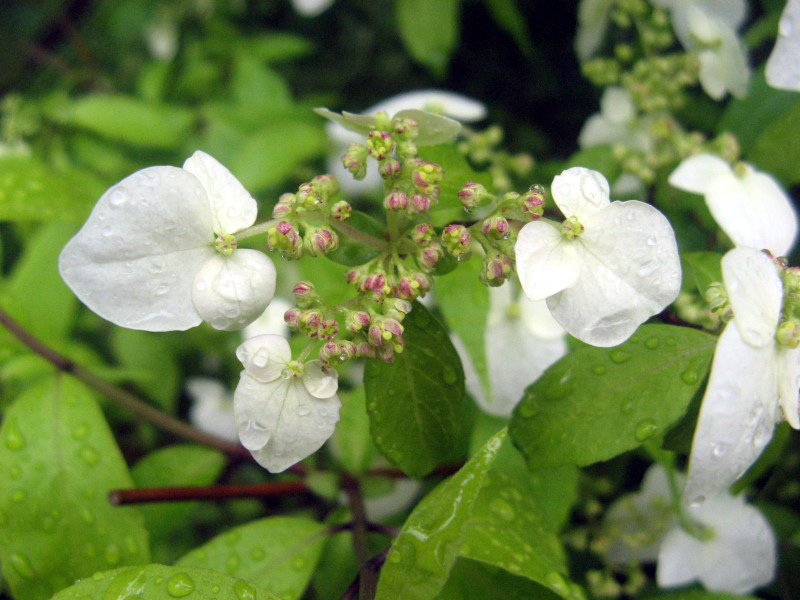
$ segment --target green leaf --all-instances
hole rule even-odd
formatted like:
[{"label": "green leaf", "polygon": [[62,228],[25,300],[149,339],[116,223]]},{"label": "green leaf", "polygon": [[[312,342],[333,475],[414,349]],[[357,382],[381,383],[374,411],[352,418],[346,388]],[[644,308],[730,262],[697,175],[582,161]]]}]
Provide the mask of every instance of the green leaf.
[{"label": "green leaf", "polygon": [[188,597],[192,600],[219,600],[220,598],[242,600],[280,600],[279,597],[263,589],[258,589],[244,581],[206,569],[177,567],[154,564],[144,566],[127,568],[95,573],[92,577],[83,580],[53,596],[52,600],[87,600],[91,598],[113,600],[173,600],[177,598]]},{"label": "green leaf", "polygon": [[404,119],[410,119],[416,121],[419,127],[419,135],[414,141],[417,146],[429,146],[442,144],[453,141],[459,134],[462,128],[461,123],[446,116],[419,109],[406,109],[398,112],[394,117]]},{"label": "green leaf", "polygon": [[77,172],[60,172],[32,157],[20,156],[2,156],[0,160],[0,221],[51,221],[62,220],[80,222],[84,220],[103,191],[97,182]]},{"label": "green leaf", "polygon": [[457,442],[461,427],[461,414],[464,395],[464,375],[458,355],[449,338],[446,330],[420,302],[415,302],[413,309],[403,322],[405,346],[403,352],[396,355],[392,363],[375,360],[366,362],[364,382],[372,438],[388,460],[413,477],[423,477],[448,455]]},{"label": "green leaf", "polygon": [[178,398],[180,372],[167,336],[161,334],[118,327],[112,331],[111,343],[114,354],[119,362],[123,365],[141,372],[141,376],[137,377],[134,381],[145,394],[157,402],[159,406],[168,412],[174,414]]},{"label": "green leaf", "polygon": [[757,600],[757,597],[746,595],[748,596],[722,592],[712,592],[696,589],[691,590],[684,590],[651,595],[647,596],[644,600]]},{"label": "green leaf", "polygon": [[342,402],[342,406],[340,410],[340,420],[336,427],[332,440],[337,459],[348,472],[356,475],[364,473],[369,467],[375,454],[375,448],[369,433],[369,418],[366,411],[366,403],[363,385],[351,390],[338,392]]},{"label": "green leaf", "polygon": [[162,104],[151,104],[130,96],[95,94],[79,98],[55,109],[50,116],[63,125],[89,131],[107,139],[143,148],[176,149],[188,135],[194,123],[193,113],[188,109]]},{"label": "green leaf", "polygon": [[249,44],[252,51],[258,57],[267,62],[280,62],[300,58],[310,54],[314,51],[314,44],[306,38],[290,33],[276,31],[275,33],[263,34],[252,39]]},{"label": "green leaf", "polygon": [[366,136],[371,130],[375,129],[377,121],[376,117],[372,115],[352,113],[345,111],[341,113],[337,113],[324,107],[318,107],[313,109],[315,113],[323,117],[340,125],[350,131]]},{"label": "green leaf", "polygon": [[642,325],[627,342],[612,348],[579,347],[548,369],[542,377],[528,388],[522,401],[515,409],[509,429],[511,438],[527,460],[530,469],[568,464],[586,465],[614,457],[662,433],[682,416],[707,373],[717,337],[692,329],[658,324]]},{"label": "green leaf", "polygon": [[382,570],[375,600],[424,600],[432,598],[442,589],[464,543],[473,510],[490,468],[506,436],[504,428],[489,440],[458,472],[443,482],[422,500],[410,515],[392,546]]},{"label": "green leaf", "polygon": [[[552,574],[567,573],[564,551],[556,533],[544,524],[543,514],[525,486],[503,473],[490,471],[474,505],[472,517],[467,525],[465,538],[459,554],[463,556],[502,568],[514,574],[526,577],[549,587],[548,583],[556,577]],[[555,586],[554,591],[562,592],[561,586]]]},{"label": "green leaf", "polygon": [[[352,240],[346,235],[339,233],[339,248],[327,255],[329,259],[339,264],[350,266],[356,266],[364,264],[377,256],[379,251]],[[365,233],[383,240],[385,233],[385,228],[374,218],[360,211],[353,211],[346,223]]]},{"label": "green leaf", "polygon": [[[136,487],[204,486],[212,484],[219,476],[226,463],[225,457],[218,450],[196,445],[183,444],[170,446],[151,452],[134,465],[130,472]],[[196,502],[165,502],[161,503],[144,504],[139,507],[154,543],[168,539],[170,533],[179,527],[186,525],[187,518],[195,506]]]},{"label": "green leaf", "polygon": [[176,566],[206,568],[226,573],[268,590],[286,600],[293,600],[301,596],[313,572],[325,542],[325,525],[304,517],[272,517],[252,522],[227,531],[177,561]]},{"label": "green leaf", "polygon": [[439,600],[509,600],[514,599],[537,600],[554,600],[560,597],[551,591],[528,579],[515,576],[501,569],[475,561],[459,558],[452,570],[446,585],[435,598]]},{"label": "green leaf", "polygon": [[3,574],[17,600],[42,600],[78,579],[111,567],[143,563],[148,561],[147,536],[140,514],[133,508],[112,506],[107,500],[110,489],[132,487],[127,468],[102,414],[88,390],[70,377],[56,376],[24,393],[9,409],[0,429],[0,559],[3,565]]},{"label": "green leaf", "polygon": [[515,0],[485,0],[485,4],[492,17],[499,26],[510,34],[523,54],[530,56],[532,51],[531,38],[526,24],[526,20],[516,4]]},{"label": "green leaf", "polygon": [[445,276],[436,280],[436,294],[440,308],[451,330],[456,333],[464,345],[482,382],[488,396],[489,386],[487,364],[484,339],[489,305],[489,290],[478,278],[481,265],[477,258],[473,258]]},{"label": "green leaf", "polygon": [[707,290],[712,283],[718,282],[722,282],[721,261],[722,257],[720,254],[712,252],[689,252],[681,255],[683,270],[685,274],[684,279],[688,280],[691,278],[694,282],[698,291],[702,294]]},{"label": "green leaf", "polygon": [[427,67],[440,76],[444,74],[451,55],[458,43],[460,20],[460,0],[398,0],[395,4],[395,15],[401,39],[414,60]]}]

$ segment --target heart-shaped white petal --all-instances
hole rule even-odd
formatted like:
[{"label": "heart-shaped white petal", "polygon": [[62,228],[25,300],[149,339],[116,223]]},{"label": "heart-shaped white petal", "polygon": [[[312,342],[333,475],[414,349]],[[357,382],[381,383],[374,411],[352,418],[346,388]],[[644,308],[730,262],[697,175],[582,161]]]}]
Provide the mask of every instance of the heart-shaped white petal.
[{"label": "heart-shaped white petal", "polygon": [[575,243],[564,239],[558,227],[545,220],[527,223],[519,232],[515,248],[517,272],[524,292],[533,301],[542,300],[564,289],[574,285],[580,274],[580,265],[575,256]]},{"label": "heart-shaped white petal", "polygon": [[729,164],[718,156],[706,153],[701,153],[684,159],[670,175],[668,181],[674,187],[698,194],[705,194],[712,182],[734,176]]},{"label": "heart-shaped white petal", "polygon": [[316,398],[323,399],[328,398],[335,394],[338,388],[338,372],[332,367],[323,365],[319,359],[306,363],[302,379],[304,385],[309,394]]},{"label": "heart-shaped white petal", "polygon": [[718,340],[711,371],[693,439],[684,498],[689,504],[700,504],[707,498],[726,491],[756,460],[772,437],[777,409],[778,387],[778,366],[775,346],[771,344],[761,348],[756,348],[744,342],[735,326],[728,324]]},{"label": "heart-shaped white petal", "polygon": [[257,462],[272,472],[281,472],[313,453],[331,436],[338,421],[341,403],[337,395],[323,399],[313,398],[299,380],[279,378],[267,383],[260,383],[244,371],[234,394],[234,411],[241,441],[252,453]]},{"label": "heart-shaped white petal", "polygon": [[587,343],[598,346],[614,346],[625,340],[647,319],[662,310],[677,297],[680,288],[681,274],[676,242],[671,226],[665,217],[652,206],[637,201],[615,202],[585,221],[586,230],[577,245],[581,274],[575,285],[549,298],[547,304],[557,322],[572,335]]},{"label": "heart-shaped white petal", "polygon": [[192,288],[192,302],[198,314],[214,328],[222,330],[236,330],[242,328],[260,316],[274,295],[276,280],[276,272],[273,262],[264,254],[255,250],[241,249],[226,257],[216,254],[205,263],[195,276]]},{"label": "heart-shaped white petal", "polygon": [[563,214],[567,217],[577,217],[580,222],[585,225],[583,220],[610,204],[610,190],[608,182],[601,173],[582,167],[571,167],[554,178],[551,188],[553,199]]},{"label": "heart-shaped white petal", "polygon": [[800,0],[789,0],[781,17],[778,28],[778,35],[775,46],[767,62],[766,69],[766,79],[769,85],[781,89],[800,91],[800,62],[798,58],[800,54]]},{"label": "heart-shaped white petal", "polygon": [[736,248],[726,253],[722,260],[723,279],[733,310],[735,323],[743,340],[748,344],[758,348],[773,345],[783,300],[783,286],[773,260],[762,252],[751,248]]},{"label": "heart-shaped white petal", "polygon": [[249,339],[242,343],[236,350],[236,356],[243,365],[246,372],[260,382],[265,383],[278,378],[291,360],[291,351],[288,341],[281,336],[273,334],[264,334]]},{"label": "heart-shaped white petal", "polygon": [[255,221],[257,214],[257,206],[256,202],[232,173],[225,167],[209,155],[201,151],[197,151],[184,162],[183,169],[194,175],[198,179],[205,190],[211,205],[214,233],[219,234],[232,234],[251,226]]},{"label": "heart-shaped white petal", "polygon": [[126,327],[151,331],[184,330],[199,324],[200,317],[191,304],[191,280],[185,273],[195,273],[215,254],[210,245],[214,240],[211,209],[203,187],[196,177],[179,168],[160,166],[140,170],[113,186],[101,197],[84,226],[65,247],[59,259],[59,269],[63,279],[85,304],[103,318]]}]

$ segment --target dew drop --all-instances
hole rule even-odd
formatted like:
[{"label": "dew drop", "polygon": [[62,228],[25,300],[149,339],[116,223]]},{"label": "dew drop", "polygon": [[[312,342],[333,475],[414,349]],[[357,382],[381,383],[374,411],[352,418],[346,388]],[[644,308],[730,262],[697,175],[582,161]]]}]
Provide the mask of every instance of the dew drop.
[{"label": "dew drop", "polygon": [[141,568],[134,568],[124,570],[114,577],[103,596],[103,600],[141,600],[147,582],[147,578],[145,570]]},{"label": "dew drop", "polygon": [[787,15],[782,18],[779,23],[779,34],[782,36],[787,37],[791,36],[794,29],[794,21],[791,16],[787,14]]},{"label": "dew drop", "polygon": [[515,511],[511,504],[499,497],[495,497],[490,502],[489,508],[502,519],[506,521],[510,521],[514,519],[515,515]]},{"label": "dew drop", "polygon": [[123,189],[119,188],[115,188],[109,195],[109,204],[113,207],[117,207],[121,205],[127,201],[127,195]]},{"label": "dew drop", "polygon": [[5,445],[9,450],[16,451],[23,449],[26,442],[24,437],[18,427],[15,419],[7,419],[4,424],[5,434]]},{"label": "dew drop", "polygon": [[25,555],[18,553],[12,553],[9,557],[9,565],[22,577],[28,579],[33,578],[36,573],[29,559]]},{"label": "dew drop", "polygon": [[265,348],[261,348],[254,354],[253,359],[253,363],[256,367],[261,368],[265,367],[269,360],[269,353]]},{"label": "dew drop", "polygon": [[228,558],[225,564],[225,570],[227,574],[231,575],[236,572],[240,564],[240,560],[238,554],[232,552],[228,557]]},{"label": "dew drop", "polygon": [[634,435],[636,440],[639,442],[643,442],[653,437],[658,430],[658,425],[653,421],[649,419],[646,419],[637,424]]},{"label": "dew drop", "polygon": [[532,401],[527,401],[522,403],[519,407],[518,412],[523,418],[531,418],[535,416],[541,412],[541,409],[536,402]]},{"label": "dew drop", "polygon": [[72,434],[73,438],[77,440],[82,440],[86,438],[88,434],[88,426],[85,424],[80,424],[73,429]]},{"label": "dew drop", "polygon": [[645,342],[645,346],[649,349],[655,349],[659,347],[660,343],[660,339],[656,336],[650,336]]},{"label": "dew drop", "polygon": [[550,588],[558,593],[562,594],[562,595],[566,593],[568,589],[567,584],[564,578],[560,573],[554,571],[549,573],[545,577],[545,584]]},{"label": "dew drop", "polygon": [[457,376],[455,372],[452,368],[446,366],[443,371],[443,378],[446,384],[451,385],[455,384],[457,380]]},{"label": "dew drop", "polygon": [[234,585],[234,592],[238,600],[256,600],[256,591],[253,587],[246,583],[242,581],[237,581]]},{"label": "dew drop", "polygon": [[27,492],[24,490],[15,490],[11,495],[11,500],[14,502],[21,502],[27,498]]},{"label": "dew drop", "polygon": [[692,385],[697,384],[700,379],[700,373],[698,369],[698,365],[696,364],[687,368],[680,376],[681,380],[688,385]]},{"label": "dew drop", "polygon": [[9,474],[11,478],[11,479],[18,480],[21,476],[21,471],[19,467],[15,465],[9,470]]},{"label": "dew drop", "polygon": [[207,288],[207,286],[206,282],[202,280],[198,280],[195,284],[195,287],[196,291],[201,292],[205,292]]},{"label": "dew drop", "polygon": [[400,553],[396,551],[391,551],[388,557],[388,561],[393,564],[397,564],[401,562],[402,561],[402,557]]},{"label": "dew drop", "polygon": [[162,283],[157,286],[155,290],[155,294],[159,296],[162,296],[168,293],[170,288],[169,284],[165,283]]},{"label": "dew drop", "polygon": [[90,524],[94,522],[94,517],[92,513],[86,508],[82,508],[80,512],[80,515],[82,519],[85,523]]},{"label": "dew drop", "polygon": [[669,337],[666,340],[666,344],[669,346],[673,347],[677,345],[676,339]]},{"label": "dew drop", "polygon": [[623,415],[629,415],[633,412],[635,407],[635,403],[632,401],[627,401],[622,405],[620,410]]},{"label": "dew drop", "polygon": [[51,532],[54,528],[55,524],[55,520],[52,516],[48,515],[44,515],[40,521],[40,526],[43,531],[47,532]]},{"label": "dew drop", "polygon": [[704,495],[698,495],[690,500],[689,504],[691,508],[697,508],[704,504],[706,499]]},{"label": "dew drop", "polygon": [[214,585],[211,589],[213,594],[219,594],[220,590],[220,588],[218,585]]},{"label": "dew drop", "polygon": [[113,229],[110,226],[106,226],[102,228],[101,232],[102,236],[106,237],[110,237],[113,233]]},{"label": "dew drop", "polygon": [[86,445],[79,450],[78,454],[81,459],[85,463],[89,466],[93,466],[97,464],[100,459],[100,455],[95,449],[90,446]]},{"label": "dew drop", "polygon": [[191,577],[185,573],[178,573],[167,580],[166,587],[169,595],[177,598],[184,597],[192,593],[195,589],[195,584]]},{"label": "dew drop", "polygon": [[119,546],[115,543],[110,543],[105,549],[104,554],[104,558],[107,563],[113,566],[118,564],[122,557],[122,552]]},{"label": "dew drop", "polygon": [[646,243],[649,246],[655,246],[657,243],[657,239],[653,236],[651,236],[647,238]]},{"label": "dew drop", "polygon": [[263,559],[265,555],[265,551],[261,548],[260,547],[256,547],[251,550],[250,556],[255,560],[259,560]]},{"label": "dew drop", "polygon": [[729,448],[727,444],[723,443],[713,443],[712,446],[712,453],[714,457],[720,458],[724,457],[727,453]]},{"label": "dew drop", "polygon": [[591,368],[592,372],[597,375],[602,375],[606,373],[607,372],[607,368],[605,366],[601,365],[597,365]]},{"label": "dew drop", "polygon": [[610,357],[613,362],[617,364],[623,363],[627,361],[632,357],[631,353],[621,350],[615,350],[611,352]]},{"label": "dew drop", "polygon": [[307,563],[306,560],[301,557],[297,557],[295,558],[294,558],[291,564],[292,568],[299,571],[305,568]]},{"label": "dew drop", "polygon": [[311,410],[310,409],[309,405],[305,404],[300,404],[297,410],[297,414],[300,416],[305,416],[309,415]]}]

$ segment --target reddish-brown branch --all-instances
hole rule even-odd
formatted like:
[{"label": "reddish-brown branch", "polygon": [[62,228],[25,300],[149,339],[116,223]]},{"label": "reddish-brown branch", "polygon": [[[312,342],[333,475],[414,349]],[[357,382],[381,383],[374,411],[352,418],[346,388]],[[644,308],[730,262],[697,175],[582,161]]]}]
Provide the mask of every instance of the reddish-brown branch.
[{"label": "reddish-brown branch", "polygon": [[292,495],[309,492],[308,486],[302,481],[286,481],[257,484],[235,484],[199,487],[179,487],[128,489],[113,490],[109,493],[110,504],[117,505],[194,500],[215,500],[235,498],[260,498]]}]

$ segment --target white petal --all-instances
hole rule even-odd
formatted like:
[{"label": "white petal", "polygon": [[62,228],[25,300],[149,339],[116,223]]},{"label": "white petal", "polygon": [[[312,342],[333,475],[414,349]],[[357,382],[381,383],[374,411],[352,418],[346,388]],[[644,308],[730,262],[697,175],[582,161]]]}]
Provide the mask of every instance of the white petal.
[{"label": "white petal", "polygon": [[551,188],[553,199],[561,211],[567,218],[575,216],[580,221],[609,205],[610,191],[608,181],[601,173],[582,167],[571,167],[554,178]]},{"label": "white petal", "polygon": [[84,226],[61,252],[59,270],[66,283],[87,306],[103,318],[126,327],[152,331],[185,330],[198,324],[200,318],[191,303],[192,278],[214,252],[208,246],[213,240],[211,210],[205,192],[196,177],[179,168],[160,166],[140,170],[113,186],[101,197]]},{"label": "white petal", "polygon": [[676,527],[667,533],[659,549],[656,576],[658,587],[674,587],[684,585],[698,579],[697,564],[698,556],[702,550],[702,542],[686,533],[683,529]]},{"label": "white petal", "polygon": [[578,142],[581,148],[585,148],[605,144],[611,144],[625,142],[630,134],[627,124],[614,123],[601,114],[595,114],[588,119],[581,130],[579,135]]},{"label": "white petal", "polygon": [[[522,296],[517,301],[520,310],[520,314],[522,322],[529,333],[538,338],[545,340],[554,340],[564,338],[565,331],[552,316],[547,306],[545,301],[539,301],[533,302]],[[490,288],[492,290],[498,288]]]},{"label": "white petal", "polygon": [[418,109],[448,116],[464,122],[480,121],[486,117],[486,108],[484,104],[468,97],[449,91],[433,89],[424,89],[400,94],[387,99],[366,110],[366,114],[376,114],[380,112],[387,112],[391,117],[403,110],[410,109]]},{"label": "white petal", "polygon": [[798,403],[798,393],[800,389],[800,347],[793,349],[781,347],[778,351],[779,398],[784,417],[794,429],[800,429],[800,419],[798,415],[799,408]]},{"label": "white petal", "polygon": [[488,403],[484,386],[465,345],[461,339],[455,333],[451,333],[451,341],[458,354],[461,361],[465,377],[465,385],[467,393],[472,397],[479,406],[485,407]]},{"label": "white petal", "polygon": [[192,302],[198,314],[214,328],[224,330],[238,330],[250,323],[263,313],[274,294],[276,279],[276,272],[273,262],[263,253],[255,250],[241,249],[226,257],[216,254],[206,263],[196,275],[192,289]]},{"label": "white petal", "polygon": [[225,167],[208,154],[198,150],[184,162],[183,168],[198,178],[205,189],[212,207],[212,214],[214,221],[214,232],[218,234],[232,234],[251,226],[255,221],[257,214],[257,205],[255,201],[231,172]]},{"label": "white petal", "polygon": [[743,340],[754,347],[772,346],[780,315],[783,298],[783,285],[775,265],[771,259],[761,251],[750,248],[736,248],[726,253],[722,260],[722,272],[725,285],[734,314],[734,321]]},{"label": "white petal", "polygon": [[227,389],[218,381],[213,379],[200,377],[188,378],[186,385],[186,391],[192,400],[192,404],[189,411],[189,421],[197,428],[227,440],[235,442],[239,439],[234,419],[232,399]]},{"label": "white petal", "polygon": [[519,232],[515,248],[517,272],[524,292],[532,301],[541,300],[575,284],[580,274],[580,265],[575,257],[574,243],[564,239],[558,227],[547,221],[537,221],[526,224]]},{"label": "white petal", "polygon": [[284,319],[285,312],[294,306],[283,298],[278,297],[275,296],[262,314],[254,321],[242,330],[242,338],[246,339],[260,335],[269,334],[279,335],[283,337],[288,337],[289,330]]},{"label": "white petal", "polygon": [[291,351],[288,341],[283,337],[272,334],[265,334],[248,339],[239,346],[236,351],[236,356],[243,365],[246,372],[258,381],[265,383],[280,377],[283,370],[291,360]]},{"label": "white petal", "polygon": [[767,521],[755,507],[747,506],[741,496],[735,498],[725,494],[710,498],[698,509],[688,509],[688,515],[713,528],[715,537],[703,543],[696,566],[698,577],[707,590],[745,594],[767,583],[773,578],[776,562],[775,537]]},{"label": "white petal", "polygon": [[316,398],[323,399],[328,398],[334,395],[338,388],[338,372],[332,367],[323,365],[318,359],[307,363],[302,378],[303,383],[309,394]]},{"label": "white petal", "polygon": [[754,348],[743,341],[737,328],[729,324],[724,330],[717,344],[708,385],[703,399],[691,449],[687,483],[683,497],[690,504],[702,504],[706,498],[725,492],[755,461],[771,438],[774,429],[778,394],[776,349],[771,345],[761,348]]},{"label": "white petal", "polygon": [[703,195],[715,181],[734,177],[733,172],[729,164],[721,158],[715,155],[704,153],[685,158],[670,175],[668,181],[674,187],[687,191]]},{"label": "white petal", "polygon": [[575,285],[549,298],[547,303],[554,317],[570,334],[587,343],[598,346],[614,346],[626,340],[645,320],[661,311],[677,297],[680,288],[681,274],[676,242],[671,226],[664,216],[652,206],[637,201],[613,202],[604,210],[594,214],[585,224],[586,230],[576,246],[581,267],[580,277]]},{"label": "white petal", "polygon": [[578,29],[575,42],[575,47],[579,60],[583,62],[590,58],[598,50],[602,43],[608,27],[610,9],[613,4],[613,0],[582,0],[578,7]]},{"label": "white petal", "polygon": [[611,123],[625,124],[631,121],[636,115],[636,109],[632,101],[630,93],[622,87],[610,86],[604,92],[601,102],[601,112]]},{"label": "white petal", "polygon": [[567,346],[564,333],[559,338],[550,340],[539,338],[532,334],[522,322],[520,317],[514,318],[507,317],[487,325],[485,336],[485,350],[491,388],[491,402],[480,405],[486,412],[499,416],[509,416],[522,397],[524,390],[540,376],[547,367],[566,354]]},{"label": "white petal", "polygon": [[745,175],[741,180],[748,193],[750,201],[748,206],[747,216],[752,224],[748,237],[737,243],[759,249],[766,248],[778,256],[787,255],[793,246],[796,238],[798,226],[797,216],[793,203],[774,178],[765,173],[756,171],[748,167]]},{"label": "white petal", "polygon": [[719,100],[729,91],[735,96],[740,97],[746,95],[749,82],[749,70],[744,47],[739,41],[734,30],[720,19],[693,5],[689,5],[689,25],[692,35],[703,44],[707,44],[711,48],[699,50],[700,69],[699,78],[704,89],[712,98]]},{"label": "white petal", "polygon": [[234,409],[241,441],[252,453],[257,462],[272,472],[281,472],[313,453],[331,436],[338,421],[341,403],[337,395],[322,399],[315,398],[308,393],[304,385],[297,379],[280,378],[268,383],[259,382],[243,372],[234,396]]},{"label": "white petal", "polygon": [[307,17],[313,17],[322,13],[326,10],[333,4],[334,0],[292,0],[292,4],[295,10],[300,14]]},{"label": "white petal", "polygon": [[800,0],[789,0],[784,10],[779,23],[778,34],[775,46],[767,62],[766,69],[766,79],[768,84],[776,88],[796,91],[800,91],[800,62],[798,58],[800,54]]}]

